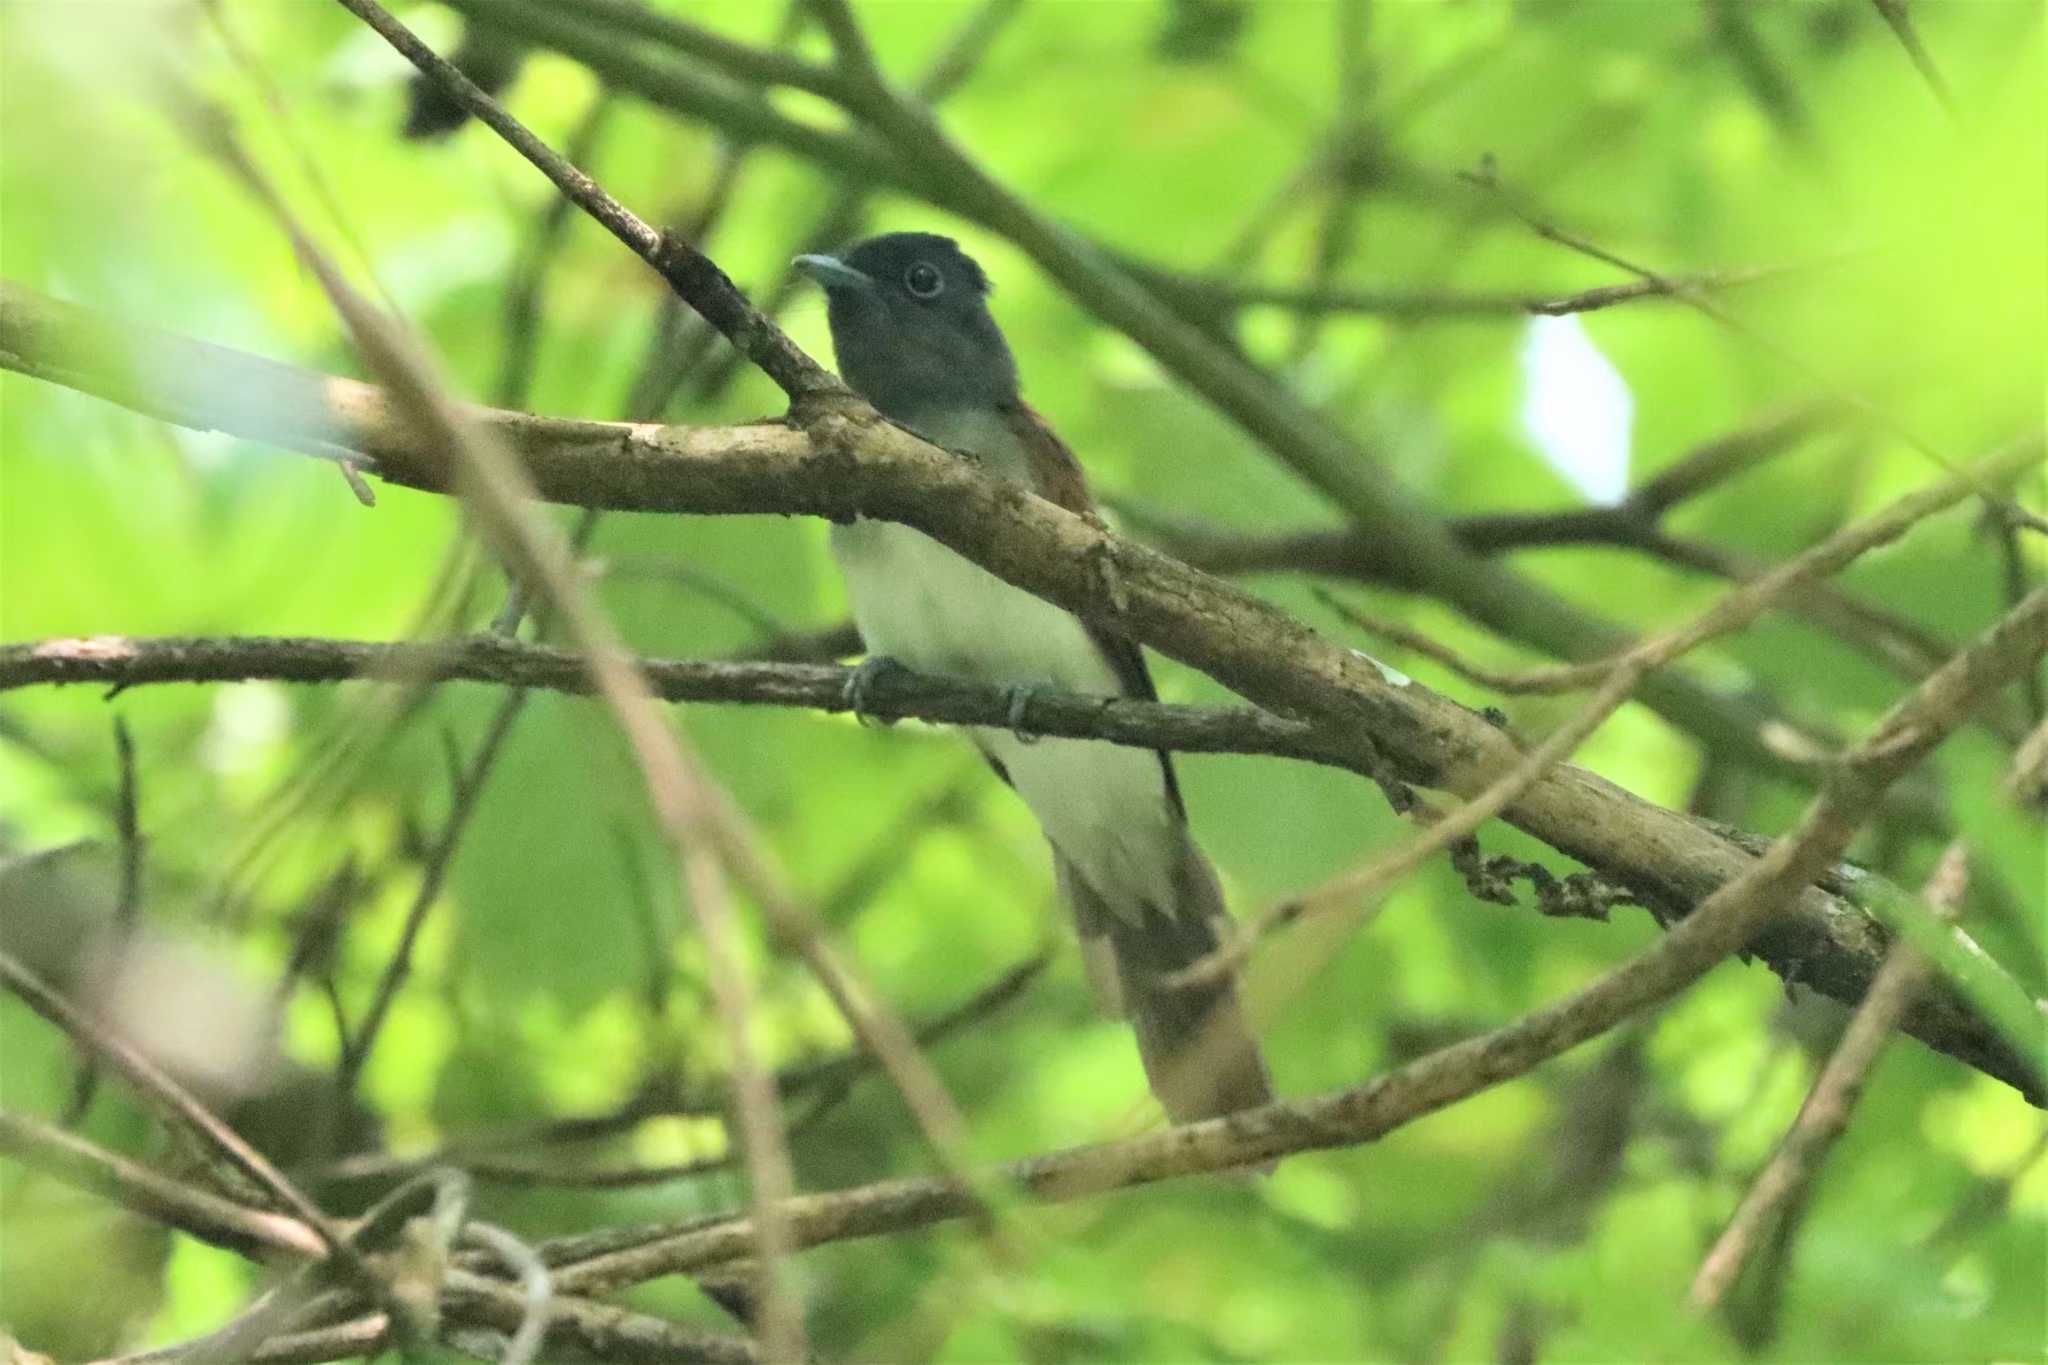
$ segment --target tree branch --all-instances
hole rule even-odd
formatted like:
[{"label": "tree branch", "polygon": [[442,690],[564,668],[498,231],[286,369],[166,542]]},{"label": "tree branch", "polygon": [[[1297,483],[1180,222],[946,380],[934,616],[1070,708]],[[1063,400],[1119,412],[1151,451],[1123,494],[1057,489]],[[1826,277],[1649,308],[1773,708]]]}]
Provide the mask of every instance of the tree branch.
[{"label": "tree branch", "polygon": [[[1770,568],[1729,550],[1677,537],[1661,528],[1662,517],[1674,507],[1797,445],[1831,414],[1824,404],[1804,404],[1769,416],[1693,448],[1612,506],[1579,506],[1539,512],[1479,513],[1449,519],[1449,530],[1472,552],[1485,557],[1547,547],[1604,546],[1641,552],[1683,568],[1740,583],[1759,577]],[[1423,590],[1412,571],[1369,536],[1347,528],[1251,534],[1180,518],[1111,498],[1111,503],[1145,538],[1195,566],[1217,574],[1300,573],[1346,579],[1412,591]],[[1803,583],[1785,597],[1783,607],[1844,640],[1912,682],[1922,679],[1954,651],[1904,616],[1862,602],[1830,582]],[[1990,719],[2002,735],[2011,729],[1999,716]]]},{"label": "tree branch", "polygon": [[[0,645],[0,691],[41,684],[97,683],[121,690],[144,685],[262,680],[319,684],[357,679],[425,681],[464,680],[582,695],[593,693],[585,662],[572,652],[490,635],[440,642],[390,644],[311,638],[227,637],[142,638],[111,636]],[[1275,754],[1348,767],[1354,762],[1344,749],[1317,740],[1312,726],[1249,708],[1192,707],[1037,690],[1029,699],[1023,720],[1030,732],[1196,752]],[[637,664],[656,695],[667,701],[804,707],[832,713],[851,711],[847,685],[855,670],[833,665],[643,659]],[[959,725],[1010,726],[1016,700],[1004,688],[892,668],[872,676],[863,695],[862,714],[885,721],[912,719]]]},{"label": "tree branch", "polygon": [[657,271],[675,291],[793,399],[844,392],[837,378],[805,354],[771,321],[757,311],[718,266],[681,236],[660,232],[602,191],[590,177],[544,144],[452,64],[437,55],[373,0],[338,0],[482,122],[486,123],[548,177],[558,189]]},{"label": "tree branch", "polygon": [[[1335,760],[1369,771],[1384,759],[1404,780],[1472,797],[1520,759],[1521,747],[1483,717],[1424,687],[1391,677],[1365,656],[1333,644],[1260,599],[987,476],[889,424],[828,416],[809,434],[779,423],[729,428],[666,427],[556,419],[472,407],[463,415],[514,450],[541,496],[579,505],[694,513],[771,512],[898,519],[931,535],[975,563],[1082,616],[1097,619],[1217,679],[1267,710],[1311,723]],[[377,389],[146,328],[119,326],[90,311],[0,282],[0,366],[56,381],[189,427],[223,431],[329,458],[355,452],[389,483],[444,492],[454,476],[447,453],[406,428]],[[1639,799],[1578,767],[1558,767],[1502,812],[1508,822],[1636,892],[1668,918],[1678,918],[1748,866],[1753,854],[1721,830]],[[1863,910],[1838,893],[1813,887],[1754,947],[1776,970],[1846,1002],[1859,999],[1881,961],[1886,937]],[[2000,1035],[1950,992],[1930,991],[1909,1012],[1906,1031],[2038,1097],[2027,1065]],[[1812,759],[1779,758],[1780,766],[1813,778],[1820,770]]]},{"label": "tree branch", "polygon": [[153,1108],[197,1137],[212,1156],[286,1210],[321,1242],[324,1254],[355,1285],[380,1303],[391,1297],[391,1287],[317,1206],[271,1163],[139,1050],[86,1016],[8,953],[0,950],[0,985],[119,1073]]},{"label": "tree branch", "polygon": [[[680,738],[665,725],[610,618],[594,605],[558,531],[531,506],[536,493],[512,451],[456,411],[411,335],[360,297],[335,269],[236,140],[224,113],[195,104],[187,130],[269,209],[343,322],[361,358],[386,385],[395,416],[451,464],[457,489],[493,547],[520,579],[536,589],[578,647],[596,692],[614,714],[645,785],[655,823],[674,857],[674,869],[705,944],[715,1010],[724,1029],[735,1084],[735,1113],[757,1213],[761,1336],[770,1354],[781,1359],[805,1354],[803,1315],[781,1264],[786,1241],[774,1208],[796,1190],[779,1110],[752,1043],[751,983],[741,969],[735,938],[735,914],[720,837],[722,800]],[[815,390],[822,371],[752,308],[719,270],[693,247],[658,238],[647,243],[649,257],[684,297],[766,371],[791,385],[792,397]],[[515,143],[523,136],[544,156],[553,155],[458,72],[433,55],[373,0],[341,0],[479,115]],[[630,244],[651,230],[558,158],[562,188]]]},{"label": "tree branch", "polygon": [[215,1245],[252,1257],[278,1252],[317,1257],[325,1253],[322,1242],[309,1225],[286,1215],[251,1208],[174,1179],[101,1148],[72,1133],[26,1115],[0,1112],[0,1152],[81,1188],[106,1196],[132,1211]]},{"label": "tree branch", "polygon": [[[1833,1143],[1845,1129],[1870,1072],[1890,1038],[1900,1011],[1928,979],[1928,962],[1907,943],[1895,946],[1812,1088],[1793,1125],[1744,1198],[1697,1272],[1687,1296],[1695,1309],[1716,1307],[1734,1284],[1775,1213],[1801,1195],[1802,1187],[1814,1178]],[[1953,918],[1968,884],[1968,865],[1965,847],[1959,841],[1949,847],[1923,895],[1946,918]]]},{"label": "tree branch", "polygon": [[1115,257],[1130,273],[1186,313],[1198,317],[1269,308],[1310,317],[1347,314],[1398,319],[1404,322],[1469,322],[1588,313],[1639,301],[1670,298],[1682,292],[1724,290],[1784,276],[1802,268],[1796,265],[1753,266],[1652,281],[1639,279],[1564,293],[1520,292],[1465,292],[1324,284],[1309,287],[1239,281],[1212,275],[1183,273],[1120,253]]},{"label": "tree branch", "polygon": [[[40,684],[95,683],[113,687],[267,679],[308,684],[361,678],[459,679],[588,695],[591,686],[580,659],[562,651],[488,636],[442,643],[390,644],[304,639],[139,639],[108,637],[0,646],[0,690]],[[1642,895],[1666,923],[1682,917],[1719,884],[1714,877],[1739,875],[1753,851],[1723,830],[1636,799],[1588,773],[1565,764],[1505,812],[1506,819]],[[1423,769],[1301,721],[1249,708],[1190,707],[1039,692],[1031,697],[1025,721],[1037,733],[1194,752],[1267,754],[1338,766],[1373,776],[1391,766],[1396,776],[1420,781]],[[1853,1004],[1885,958],[1887,936],[1862,908],[1878,878],[1847,868],[1812,888],[1751,947],[1779,974]],[[850,669],[824,666],[642,659],[637,665],[656,694],[670,701],[798,706],[843,713]],[[877,718],[1008,726],[1013,700],[1005,690],[893,669],[875,676],[864,708]],[[1905,1026],[1920,1039],[2040,1098],[2025,1061],[1959,999],[1940,990],[1923,996]],[[1520,750],[1484,720],[1440,698],[1435,702],[1501,740],[1504,754],[1519,760]],[[1549,813],[1582,811],[1590,825],[1565,838]]]},{"label": "tree branch", "polygon": [[[1001,1168],[1006,1180],[1032,1199],[1060,1202],[1179,1176],[1260,1164],[1294,1153],[1366,1143],[1553,1058],[1688,987],[1729,954],[1743,948],[1814,877],[1823,873],[1874,811],[1883,788],[1923,759],[1969,712],[2048,650],[2048,590],[2041,590],[1886,714],[1866,741],[1844,759],[1837,782],[1811,804],[1799,825],[1652,947],[1563,1000],[1479,1037],[1464,1040],[1365,1084],[1298,1101],[1282,1102],[1121,1142],[1070,1149]],[[754,1244],[744,1217],[647,1230],[636,1243],[629,1229],[608,1233],[612,1248],[569,1258],[547,1243],[540,1248],[565,1292],[599,1293],[744,1257]],[[975,1205],[964,1188],[946,1180],[893,1180],[794,1201],[782,1211],[799,1247],[900,1231],[966,1215]]]},{"label": "tree branch", "polygon": [[[850,134],[829,134],[711,84],[695,71],[649,62],[617,39],[643,39],[743,83],[801,90],[846,106],[859,98],[844,71],[742,43],[630,0],[563,0],[541,11],[525,0],[451,0],[453,7],[551,46],[583,62],[614,85],[661,105],[836,167],[847,153],[870,161],[888,154]],[[1802,269],[1800,265],[1764,265],[1709,272],[1672,281],[1633,280],[1571,292],[1465,293],[1332,286],[1312,288],[1248,283],[1175,269],[1123,253],[1112,253],[1123,268],[1194,318],[1266,306],[1312,316],[1341,313],[1448,321],[1586,312],[1671,295],[1678,289],[1711,290],[1746,285]],[[918,193],[916,171],[891,162],[883,182]],[[936,99],[929,81],[918,92],[927,104]],[[922,193],[943,196],[943,186],[925,186]],[[857,179],[867,179],[874,166],[862,164]],[[957,213],[961,205],[934,198]],[[1007,8],[1018,0],[995,0]]]},{"label": "tree branch", "polygon": [[[1383,474],[1383,461],[1291,396],[1284,387],[1183,315],[1107,253],[1039,214],[986,173],[947,138],[927,109],[875,80],[852,79],[842,102],[846,111],[880,135],[826,133],[768,110],[764,102],[718,98],[713,81],[673,63],[653,63],[609,35],[528,0],[449,0],[454,7],[581,60],[615,86],[742,136],[774,141],[854,183],[883,183],[905,189],[1006,237],[1100,321],[1128,336],[1291,471],[1322,493],[1359,529],[1379,540],[1431,592],[1485,625],[1567,661],[1616,653],[1628,643],[1620,629],[1511,571],[1467,553],[1430,511]],[[1720,693],[1684,670],[1669,670],[1644,680],[1642,702],[1712,744],[1741,753],[1752,766],[1790,777],[1800,765],[1761,737],[1768,730],[1800,732],[1801,726],[1753,699]]]}]

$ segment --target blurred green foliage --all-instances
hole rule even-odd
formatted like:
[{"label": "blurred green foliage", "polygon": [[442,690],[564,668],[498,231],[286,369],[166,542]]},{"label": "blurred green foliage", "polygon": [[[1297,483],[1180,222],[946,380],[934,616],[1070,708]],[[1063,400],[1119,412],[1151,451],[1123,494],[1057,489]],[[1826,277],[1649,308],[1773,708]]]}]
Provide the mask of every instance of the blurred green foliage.
[{"label": "blurred green foliage", "polygon": [[[1958,460],[2040,424],[2044,354],[2043,40],[2038,7],[2019,0],[1921,6],[1915,14],[1961,108],[1947,118],[1871,5],[1433,0],[1371,6],[1353,115],[1369,155],[1356,185],[1297,178],[1338,117],[1338,4],[1038,3],[1008,24],[944,121],[983,164],[1039,208],[1121,249],[1187,269],[1287,283],[1308,276],[1331,201],[1354,199],[1334,282],[1399,290],[1562,294],[1622,277],[1537,237],[1459,175],[1485,159],[1554,221],[1664,272],[1789,263],[1792,272],[1721,296],[1749,336],[1667,301],[1625,305],[1583,319],[1633,394],[1635,480],[1790,397],[1849,390]],[[1726,1319],[1693,1320],[1680,1305],[1701,1253],[1796,1110],[1842,1012],[1735,963],[1641,1026],[1362,1149],[1294,1158],[1257,1186],[1192,1181],[1027,1215],[1034,1255],[999,1267],[963,1228],[820,1249],[802,1258],[815,1338],[831,1358],[986,1360],[1713,1359],[1924,1361],[2039,1358],[2048,1308],[2048,1174],[1998,1186],[2039,1139],[2042,1118],[2007,1089],[1907,1042],[1886,1055],[1790,1246]],[[361,373],[324,301],[267,216],[133,94],[166,61],[220,99],[317,233],[429,337],[456,388],[480,397],[498,382],[505,283],[550,197],[543,180],[481,128],[426,145],[401,140],[403,64],[337,6],[228,0],[219,7],[282,101],[227,55],[204,6],[108,1],[0,7],[1,276],[134,319],[335,372]],[[702,1087],[723,1074],[702,962],[616,728],[586,702],[535,697],[507,743],[361,1089],[394,1148],[622,1105],[655,1079]],[[135,731],[153,921],[223,938],[257,987],[277,978],[320,886],[350,863],[366,886],[324,971],[349,1018],[362,1017],[449,803],[443,741],[468,752],[500,698],[457,684],[406,710],[385,691],[248,686],[11,693],[0,707],[0,829],[12,852],[113,835],[112,713]],[[0,639],[111,633],[396,636],[416,630],[461,521],[451,502],[389,488],[365,511],[329,469],[5,374],[0,393]],[[1030,816],[947,736],[796,713],[692,708],[675,716],[892,1003],[920,1020],[970,997],[1054,934],[1050,875]],[[1319,931],[1335,960],[1274,1016],[1267,1047],[1283,1093],[1333,1088],[1553,998],[1653,938],[1638,911],[1595,925],[1477,903],[1447,867],[1405,886],[1355,938]],[[1524,319],[1332,317],[1312,331],[1264,308],[1245,318],[1245,343],[1447,514],[1560,507],[1577,497],[1518,424]],[[1254,531],[1328,522],[1316,497],[993,238],[903,199],[877,200],[872,225],[952,230],[988,265],[1029,392],[1117,499]],[[12,1165],[0,1168],[0,1324],[65,1357],[208,1330],[259,1282],[234,1258],[152,1230]],[[815,522],[612,515],[595,538],[603,600],[650,654],[713,657],[844,613]],[[1127,1035],[1091,1013],[1077,960],[1063,948],[1020,999],[934,1051],[991,1160],[1126,1132],[1149,1109]],[[1271,759],[1184,759],[1192,819],[1241,912],[1313,886],[1401,834],[1374,791],[1351,777]],[[574,220],[550,269],[531,408],[618,417],[657,325],[659,281],[591,224]],[[1824,436],[1681,509],[1674,530],[1776,560],[1935,472],[1880,424]],[[1970,927],[2036,989],[2044,894],[2041,829],[1996,796],[2007,747],[1976,731],[1948,746],[1939,772],[1979,869]],[[1998,543],[1961,508],[1845,574],[1844,586],[1958,642],[2002,610]],[[1714,649],[1715,676],[1854,734],[1901,692],[1901,680],[1806,625],[1778,618]],[[696,212],[725,153],[717,132],[620,100],[589,162],[606,187],[649,218]],[[819,168],[756,149],[706,246],[744,287],[765,286],[836,192]],[[1713,598],[1719,585],[1619,551],[1566,548],[1522,555],[1516,567],[1624,624],[1669,625]],[[794,1142],[802,1185],[815,1190],[926,1168],[916,1133],[887,1085],[869,1078]],[[739,1181],[721,1173],[630,1190],[484,1188],[487,1214],[532,1235],[730,1207]],[[1649,800],[1686,805],[1707,767],[1690,738],[1631,708],[1580,759]],[[785,1066],[843,1051],[847,1034],[804,971],[753,929],[749,947],[773,1055]],[[9,1000],[0,1041],[7,1108],[54,1114],[70,1092],[71,1054]],[[908,81],[971,11],[942,0],[860,5],[884,65]],[[537,53],[506,96],[557,147],[601,95],[583,68]],[[716,1123],[660,1120],[569,1154],[596,1164],[680,1162],[722,1150]],[[1375,592],[1374,606],[1499,667],[1528,659],[1437,605]],[[1776,833],[1801,798],[1764,780],[1715,784],[1717,818]],[[286,1011],[285,1051],[304,1068],[334,1065],[333,1013],[309,986]],[[122,1151],[164,1155],[127,1096],[104,1088],[83,1130]],[[775,411],[773,388],[747,373],[718,397],[674,404],[672,420],[715,423]],[[665,3],[745,41],[772,42],[779,5]],[[1310,966],[1315,928],[1261,956],[1251,989],[1272,998]],[[1914,886],[1939,850],[1887,837],[1858,852]],[[725,1321],[687,1283],[662,1282],[631,1297],[711,1326]],[[490,574],[437,628],[481,629],[499,603]],[[786,316],[800,342],[827,355],[821,306],[805,295]],[[1425,661],[1394,658],[1475,706],[1494,700]],[[1214,683],[1165,666],[1168,699],[1217,700]],[[1260,590],[1326,624],[1299,581],[1273,577]],[[457,28],[441,10],[403,11],[445,49]],[[342,754],[299,806],[285,800],[326,752]],[[1554,724],[1555,703],[1514,702],[1518,726]],[[1500,829],[1489,849],[1563,861]]]}]

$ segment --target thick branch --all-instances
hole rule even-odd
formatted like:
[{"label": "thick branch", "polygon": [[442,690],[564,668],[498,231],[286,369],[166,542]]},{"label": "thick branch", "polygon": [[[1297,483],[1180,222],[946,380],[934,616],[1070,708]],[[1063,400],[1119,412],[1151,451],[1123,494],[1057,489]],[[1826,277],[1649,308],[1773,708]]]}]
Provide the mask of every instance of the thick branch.
[{"label": "thick branch", "polygon": [[[1056,1153],[1003,1168],[1015,1188],[1041,1200],[1064,1200],[1182,1175],[1253,1165],[1289,1154],[1365,1143],[1551,1059],[1682,990],[1752,938],[1811,878],[1824,872],[1872,813],[1883,788],[1926,757],[1969,713],[2048,650],[2048,590],[2041,590],[1940,670],[1881,721],[1870,738],[1845,758],[1836,783],[1812,802],[1798,826],[1703,903],[1698,913],[1647,950],[1567,998],[1483,1035],[1454,1044],[1369,1083],[1306,1099],[1273,1104],[1139,1138]],[[574,1293],[602,1292],[743,1257],[753,1243],[744,1219],[650,1229],[647,1239],[568,1258],[544,1243],[539,1252],[557,1269],[557,1284]],[[898,1180],[796,1200],[782,1211],[799,1246],[898,1231],[964,1215],[975,1207],[966,1190],[947,1180]]]},{"label": "thick branch", "polygon": [[[45,378],[197,430],[221,430],[327,458],[369,457],[387,482],[446,492],[453,474],[444,453],[412,436],[374,387],[270,361],[151,328],[119,324],[96,313],[0,281],[0,366]],[[876,424],[827,415],[807,433],[782,424],[706,429],[582,421],[471,407],[464,415],[516,451],[543,497],[576,505],[642,511],[809,513],[844,520],[857,513],[908,521],[952,545],[946,534],[891,505],[932,504],[935,484],[886,490],[874,485],[888,467],[874,459],[879,444],[929,463],[931,448]],[[1770,714],[1742,699],[1706,693],[1681,674],[1665,671],[1645,681],[1642,698],[1715,747],[1726,747],[1763,769],[1812,780],[1812,758],[1765,741]],[[1602,627],[1563,653],[1602,658],[1630,641]],[[870,439],[856,465],[848,443],[864,432]]]},{"label": "thick branch", "polygon": [[[1404,780],[1472,797],[1521,758],[1520,745],[1477,713],[1327,640],[1260,599],[1001,482],[885,423],[828,415],[806,432],[776,423],[716,430],[575,421],[477,409],[468,416],[516,451],[542,497],[581,505],[652,511],[872,516],[913,525],[999,576],[1209,674],[1271,712],[1312,722],[1336,760],[1369,770],[1384,758]],[[128,329],[14,286],[0,285],[0,366],[55,380],[193,427],[223,430],[328,457],[360,451],[389,482],[441,492],[454,476],[446,453],[411,436],[375,389],[146,329]],[[1583,769],[1560,766],[1502,812],[1512,824],[1633,890],[1669,917],[1679,917],[1749,866],[1754,855],[1719,830],[1639,799]],[[1860,908],[1817,887],[1753,947],[1780,971],[1845,1002],[1859,999],[1882,957],[1886,936]],[[1908,1032],[2035,1095],[2030,1069],[2000,1036],[1950,993],[1928,992],[1908,1015]],[[2040,459],[2037,442],[1944,483],[1944,497],[1958,502],[1981,480]],[[1813,760],[1780,764],[1813,776]]]}]

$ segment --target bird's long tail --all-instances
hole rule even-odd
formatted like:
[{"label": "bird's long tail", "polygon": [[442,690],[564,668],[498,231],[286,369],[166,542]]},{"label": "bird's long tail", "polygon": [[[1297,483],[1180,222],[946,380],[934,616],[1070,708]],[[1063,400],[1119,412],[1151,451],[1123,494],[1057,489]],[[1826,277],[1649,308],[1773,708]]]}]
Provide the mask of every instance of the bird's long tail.
[{"label": "bird's long tail", "polygon": [[1175,905],[1113,904],[1054,850],[1061,892],[1074,915],[1091,981],[1105,1006],[1131,1020],[1150,1086],[1174,1122],[1188,1122],[1267,1104],[1272,1098],[1267,1071],[1239,1003],[1235,980],[1228,975],[1211,984],[1170,990],[1160,982],[1216,950],[1228,922],[1216,874],[1183,828],[1174,879]]}]

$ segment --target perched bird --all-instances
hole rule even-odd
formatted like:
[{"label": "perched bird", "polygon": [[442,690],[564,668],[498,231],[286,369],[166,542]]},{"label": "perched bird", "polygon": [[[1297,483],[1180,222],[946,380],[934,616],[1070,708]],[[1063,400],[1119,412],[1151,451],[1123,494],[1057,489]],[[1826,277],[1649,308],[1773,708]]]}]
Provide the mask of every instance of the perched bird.
[{"label": "perched bird", "polygon": [[[1107,1007],[1130,1017],[1153,1090],[1174,1120],[1187,1121],[1263,1104],[1271,1098],[1267,1075],[1229,978],[1174,991],[1160,980],[1214,951],[1227,920],[1218,878],[1191,838],[1170,755],[1096,741],[1029,737],[1012,730],[977,726],[970,735],[994,768],[1032,809],[1051,845],[1059,887],[1075,918],[1092,984]],[[989,282],[981,267],[947,237],[898,232],[864,241],[841,256],[807,255],[794,264],[824,288],[840,372],[849,385],[888,418],[1071,511],[1088,515],[1093,507],[1074,455],[1021,398],[1014,359],[988,307]],[[865,519],[832,527],[832,543],[873,668],[878,660],[1019,689],[1036,687],[1154,700],[1157,695],[1137,645],[1002,581],[910,527]]]}]

